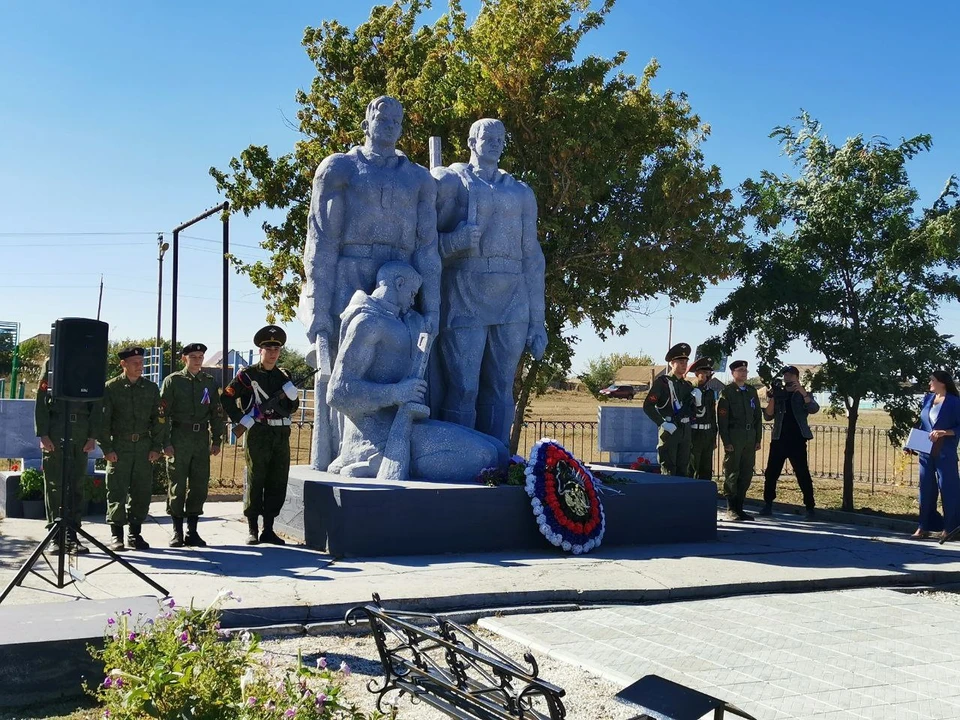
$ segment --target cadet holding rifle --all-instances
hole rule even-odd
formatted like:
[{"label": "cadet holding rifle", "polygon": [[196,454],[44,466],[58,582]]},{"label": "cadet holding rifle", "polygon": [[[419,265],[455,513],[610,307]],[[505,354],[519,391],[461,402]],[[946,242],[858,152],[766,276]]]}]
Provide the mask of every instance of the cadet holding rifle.
[{"label": "cadet holding rifle", "polygon": [[[298,389],[288,372],[277,366],[281,350],[286,341],[285,330],[269,324],[254,335],[254,343],[260,350],[260,362],[237,373],[221,397],[222,406],[234,424],[237,437],[246,434],[245,453],[247,476],[244,497],[244,513],[248,521],[249,534],[247,544],[253,545],[261,542],[282,545],[286,543],[274,533],[273,524],[285,501],[290,461],[291,414],[299,408]],[[259,533],[258,520],[263,515],[263,531]]]}]

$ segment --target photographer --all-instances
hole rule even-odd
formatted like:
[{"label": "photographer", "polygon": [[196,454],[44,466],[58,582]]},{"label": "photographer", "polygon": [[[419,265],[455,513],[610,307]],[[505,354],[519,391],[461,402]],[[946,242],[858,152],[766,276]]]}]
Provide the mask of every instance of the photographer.
[{"label": "photographer", "polygon": [[764,506],[759,515],[772,515],[772,505],[776,495],[776,486],[785,461],[789,459],[801,490],[808,520],[815,516],[815,504],[812,480],[808,466],[807,453],[807,443],[813,436],[808,423],[808,416],[819,412],[819,406],[812,396],[799,382],[799,370],[792,365],[782,369],[783,381],[776,377],[771,383],[766,406],[763,412],[765,419],[774,421],[774,425],[765,475],[764,494]]}]

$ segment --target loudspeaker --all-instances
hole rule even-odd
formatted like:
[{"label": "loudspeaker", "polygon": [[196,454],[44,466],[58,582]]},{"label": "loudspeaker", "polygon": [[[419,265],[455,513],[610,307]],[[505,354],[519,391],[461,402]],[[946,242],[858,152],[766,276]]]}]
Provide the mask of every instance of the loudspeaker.
[{"label": "loudspeaker", "polygon": [[83,401],[103,398],[106,373],[108,342],[108,324],[98,320],[83,318],[60,318],[51,327],[50,372],[48,378],[48,385],[53,397],[57,399]]}]

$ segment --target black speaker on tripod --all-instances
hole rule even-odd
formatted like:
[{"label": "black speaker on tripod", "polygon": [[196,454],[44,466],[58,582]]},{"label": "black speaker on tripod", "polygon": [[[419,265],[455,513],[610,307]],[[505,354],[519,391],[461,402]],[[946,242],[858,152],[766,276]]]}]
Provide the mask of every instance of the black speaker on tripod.
[{"label": "black speaker on tripod", "polygon": [[50,369],[48,384],[53,397],[57,399],[80,401],[101,399],[104,394],[108,345],[108,324],[98,320],[83,318],[60,318],[51,327]]},{"label": "black speaker on tripod", "polygon": [[[108,325],[98,320],[82,318],[60,318],[52,325],[49,369],[47,381],[49,395],[56,401],[95,401],[104,398],[108,344]],[[115,561],[152,586],[164,596],[169,595],[165,589],[89,534],[72,519],[74,514],[70,504],[73,498],[72,484],[83,480],[73,477],[69,470],[71,463],[62,458],[59,492],[60,504],[57,516],[47,534],[23,565],[18,573],[0,594],[0,603],[31,573],[59,589],[72,583],[83,574],[70,572],[72,579],[67,579],[65,552],[68,538],[77,544],[81,536],[110,558],[86,574],[92,574]],[[77,441],[85,442],[87,438],[71,438],[70,412],[63,412],[62,436],[53,439],[58,450],[70,457],[72,444]],[[56,578],[52,581],[36,571],[33,566],[41,557]],[[56,569],[43,552],[52,543],[56,551]],[[44,402],[46,398],[38,397],[36,402]]]}]

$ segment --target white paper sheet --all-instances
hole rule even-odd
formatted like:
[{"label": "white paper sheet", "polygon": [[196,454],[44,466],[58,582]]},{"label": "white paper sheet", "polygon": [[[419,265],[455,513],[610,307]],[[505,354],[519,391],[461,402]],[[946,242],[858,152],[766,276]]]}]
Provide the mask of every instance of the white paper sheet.
[{"label": "white paper sheet", "polygon": [[906,449],[929,454],[932,448],[932,443],[929,437],[929,433],[919,429],[912,429],[905,445]]}]

